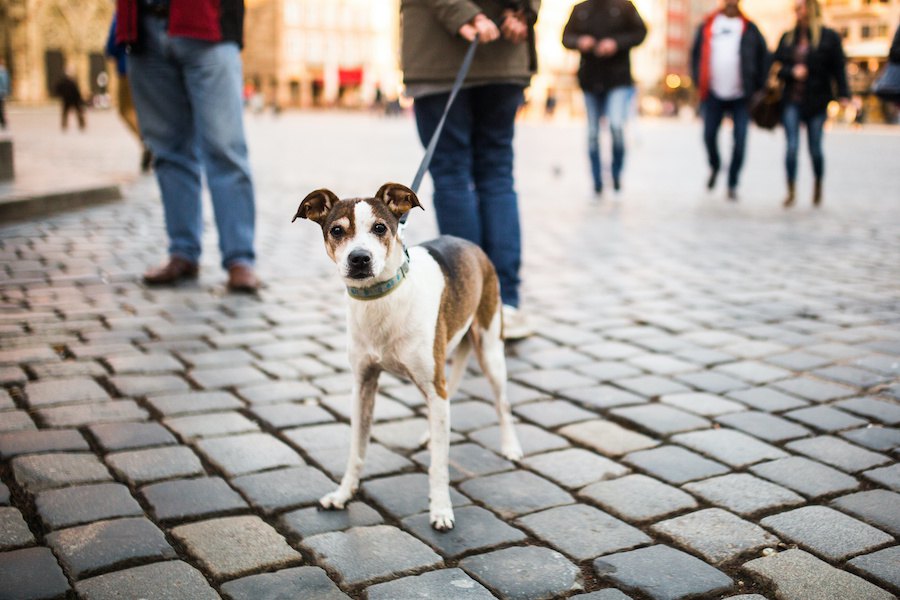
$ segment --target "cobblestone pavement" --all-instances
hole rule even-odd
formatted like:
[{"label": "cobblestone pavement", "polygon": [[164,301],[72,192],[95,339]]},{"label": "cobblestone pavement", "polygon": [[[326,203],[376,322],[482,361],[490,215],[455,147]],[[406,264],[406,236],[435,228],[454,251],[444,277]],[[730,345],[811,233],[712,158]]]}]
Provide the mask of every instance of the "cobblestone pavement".
[{"label": "cobblestone pavement", "polygon": [[[137,275],[165,255],[160,205],[152,178],[135,178],[138,148],[110,113],[90,114],[88,134],[58,134],[55,110],[11,110],[17,150],[49,176],[80,169],[126,183],[123,202],[0,227],[0,598],[383,599],[577,598],[591,600],[711,598],[841,600],[893,598],[900,590],[900,429],[900,171],[895,167],[900,135],[889,130],[836,130],[826,136],[829,175],[823,209],[808,207],[809,171],[803,171],[798,209],[780,209],[782,138],[754,130],[739,203],[702,189],[705,174],[697,123],[643,121],[633,128],[625,194],[596,203],[589,196],[581,123],[523,123],[517,143],[525,238],[524,297],[540,333],[508,348],[511,398],[526,456],[518,465],[501,459],[488,388],[474,366],[453,406],[452,484],[458,527],[445,535],[429,530],[427,519],[426,453],[416,445],[425,425],[422,399],[409,383],[384,376],[362,491],[346,512],[317,512],[315,500],[336,485],[347,453],[350,376],[346,365],[342,291],[313,224],[289,224],[299,200],[311,189],[327,186],[343,196],[371,194],[386,180],[408,181],[422,155],[411,120],[338,113],[249,116],[248,127],[258,190],[260,270],[268,285],[259,298],[226,295],[211,226],[199,283],[170,290],[146,289]],[[434,234],[428,201],[409,224],[413,242]]]}]

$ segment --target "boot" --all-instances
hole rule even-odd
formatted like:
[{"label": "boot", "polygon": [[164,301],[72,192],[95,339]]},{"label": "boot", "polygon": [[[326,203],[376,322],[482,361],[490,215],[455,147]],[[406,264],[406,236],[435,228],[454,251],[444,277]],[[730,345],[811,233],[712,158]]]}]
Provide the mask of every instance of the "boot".
[{"label": "boot", "polygon": [[784,208],[790,208],[794,204],[795,198],[795,186],[794,182],[788,182],[788,190],[787,195],[783,203]]},{"label": "boot", "polygon": [[822,183],[821,179],[816,179],[814,184],[813,201],[813,205],[817,207],[821,204],[822,196]]}]

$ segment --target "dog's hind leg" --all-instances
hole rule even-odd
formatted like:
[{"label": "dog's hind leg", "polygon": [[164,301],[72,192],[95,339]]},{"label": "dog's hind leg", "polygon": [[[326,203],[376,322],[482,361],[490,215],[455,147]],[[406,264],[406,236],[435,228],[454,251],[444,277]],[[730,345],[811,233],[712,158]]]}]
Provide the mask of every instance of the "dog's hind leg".
[{"label": "dog's hind leg", "polygon": [[355,372],[359,374],[356,381],[352,398],[351,427],[351,439],[347,466],[340,485],[337,490],[326,495],[320,499],[320,506],[326,509],[343,509],[358,489],[360,479],[364,464],[365,456],[370,437],[375,398],[380,370],[372,365]]},{"label": "dog's hind leg", "polygon": [[[472,343],[468,335],[462,338],[453,355],[450,361],[450,373],[447,383],[448,399],[452,399],[456,392],[457,392],[473,349]],[[430,439],[430,431],[426,429],[419,441],[419,446],[423,446],[427,445]]]},{"label": "dog's hind leg", "polygon": [[475,351],[481,367],[491,386],[495,399],[495,408],[498,416],[501,440],[501,453],[510,460],[518,460],[522,458],[523,452],[514,427],[510,406],[507,395],[507,372],[506,368],[504,344],[500,334],[500,315],[499,310],[488,329],[482,331],[481,335],[475,336]]}]

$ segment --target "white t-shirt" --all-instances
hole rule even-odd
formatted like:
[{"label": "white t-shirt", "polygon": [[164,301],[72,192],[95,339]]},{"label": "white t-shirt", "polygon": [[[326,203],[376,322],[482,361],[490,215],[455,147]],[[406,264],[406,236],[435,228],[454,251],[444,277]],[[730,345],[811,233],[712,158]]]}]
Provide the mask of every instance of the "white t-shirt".
[{"label": "white t-shirt", "polygon": [[723,100],[731,100],[741,98],[744,94],[741,76],[740,59],[740,44],[744,25],[742,17],[729,17],[719,13],[713,20],[711,32],[710,79],[710,89],[715,96]]}]

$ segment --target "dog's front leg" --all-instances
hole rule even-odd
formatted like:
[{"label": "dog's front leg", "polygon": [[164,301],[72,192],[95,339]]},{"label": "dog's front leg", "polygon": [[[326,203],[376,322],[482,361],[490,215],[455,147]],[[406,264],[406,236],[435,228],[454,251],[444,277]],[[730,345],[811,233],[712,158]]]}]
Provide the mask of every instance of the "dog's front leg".
[{"label": "dog's front leg", "polygon": [[454,516],[449,491],[449,451],[450,419],[449,398],[443,398],[432,390],[427,399],[428,404],[430,439],[429,497],[430,501],[430,522],[433,528],[439,531],[451,530],[454,526]]},{"label": "dog's front leg", "polygon": [[358,489],[370,435],[376,393],[380,369],[371,364],[355,371],[357,375],[352,398],[350,450],[346,469],[339,488],[320,499],[320,505],[326,509],[343,509]]}]

